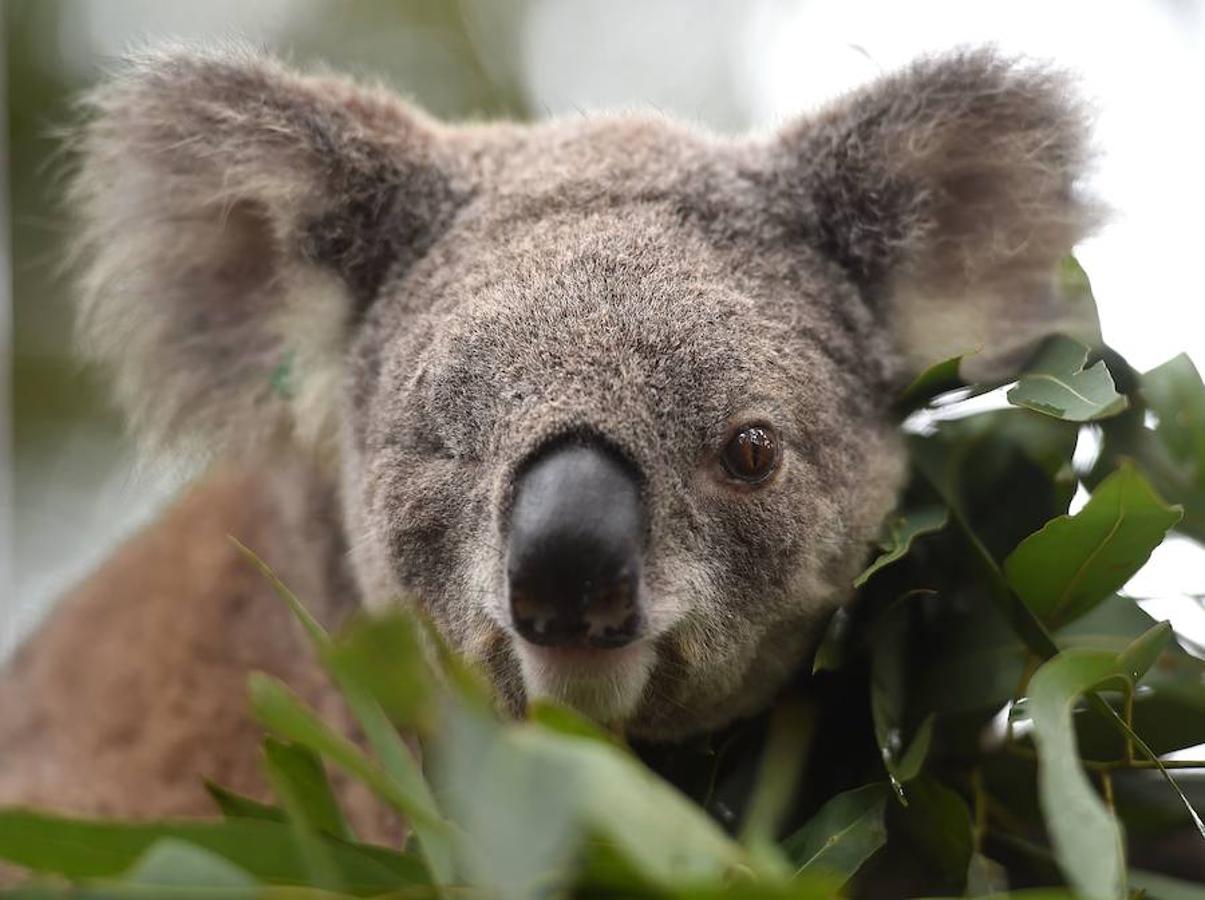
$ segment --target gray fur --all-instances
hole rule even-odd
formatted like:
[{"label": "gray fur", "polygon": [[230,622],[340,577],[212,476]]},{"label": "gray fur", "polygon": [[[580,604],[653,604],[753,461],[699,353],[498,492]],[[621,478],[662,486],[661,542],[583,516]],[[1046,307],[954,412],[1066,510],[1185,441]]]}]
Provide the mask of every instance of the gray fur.
[{"label": "gray fur", "polygon": [[[385,92],[326,76],[302,76],[255,54],[176,51],[140,58],[93,95],[73,197],[84,223],[83,336],[93,355],[114,370],[117,397],[154,446],[203,444],[214,455],[264,456],[284,440],[332,460],[361,600],[370,607],[414,597],[455,644],[483,663],[516,709],[530,690],[555,692],[517,653],[507,630],[502,553],[510,476],[527,453],[556,434],[589,430],[622,450],[643,472],[651,529],[645,576],[655,636],[632,675],[577,702],[645,737],[673,737],[718,725],[761,707],[806,654],[827,614],[850,595],[850,583],[900,485],[904,457],[887,407],[893,390],[921,365],[983,343],[1033,337],[1061,321],[1054,266],[1091,225],[1094,213],[1073,189],[1085,163],[1085,120],[1059,75],[978,50],[920,62],[766,138],[733,140],[698,133],[656,117],[579,118],[536,125],[439,126]],[[725,479],[716,456],[733,427],[752,420],[773,422],[787,446],[782,468],[766,487],[743,489]]]}]

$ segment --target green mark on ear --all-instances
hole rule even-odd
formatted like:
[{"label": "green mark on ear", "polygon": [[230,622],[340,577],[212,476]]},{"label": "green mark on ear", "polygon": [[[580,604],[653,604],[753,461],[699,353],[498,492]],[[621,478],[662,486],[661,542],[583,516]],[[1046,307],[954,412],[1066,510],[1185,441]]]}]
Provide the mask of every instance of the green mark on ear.
[{"label": "green mark on ear", "polygon": [[294,393],[292,379],[295,354],[292,350],[286,351],[278,365],[273,369],[269,379],[273,390],[282,398],[286,400],[292,399]]}]

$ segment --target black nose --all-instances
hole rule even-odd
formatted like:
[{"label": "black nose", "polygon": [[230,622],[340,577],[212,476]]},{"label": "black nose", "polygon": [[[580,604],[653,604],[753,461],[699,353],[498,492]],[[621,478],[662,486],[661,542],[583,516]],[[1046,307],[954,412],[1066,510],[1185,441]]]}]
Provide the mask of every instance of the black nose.
[{"label": "black nose", "polygon": [[511,514],[508,565],[511,610],[515,628],[524,639],[544,646],[617,647],[632,642],[641,632],[642,616],[638,597],[644,522],[638,477],[631,467],[609,451],[588,443],[562,443],[539,455],[517,478]]}]

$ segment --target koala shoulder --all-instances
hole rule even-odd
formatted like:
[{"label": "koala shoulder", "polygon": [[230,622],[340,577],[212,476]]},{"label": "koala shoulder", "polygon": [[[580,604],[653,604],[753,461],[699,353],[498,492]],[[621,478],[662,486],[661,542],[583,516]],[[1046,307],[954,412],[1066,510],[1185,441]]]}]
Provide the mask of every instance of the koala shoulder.
[{"label": "koala shoulder", "polygon": [[[324,500],[310,496],[300,503],[280,503],[281,489],[303,483],[259,470],[230,468],[213,473],[174,504],[161,519],[123,546],[104,566],[63,599],[49,620],[9,664],[0,681],[0,805],[31,805],[73,813],[152,817],[212,815],[215,807],[201,786],[202,776],[249,795],[267,797],[258,754],[261,730],[247,714],[246,678],[253,669],[281,678],[335,722],[347,724],[343,709],[318,669],[288,611],[229,538],[233,534],[258,549],[300,591],[316,601],[315,612],[329,621],[339,616],[338,576],[308,566],[315,546],[300,518],[322,519]],[[378,837],[389,836],[387,821],[364,794],[345,789],[352,816]]]}]

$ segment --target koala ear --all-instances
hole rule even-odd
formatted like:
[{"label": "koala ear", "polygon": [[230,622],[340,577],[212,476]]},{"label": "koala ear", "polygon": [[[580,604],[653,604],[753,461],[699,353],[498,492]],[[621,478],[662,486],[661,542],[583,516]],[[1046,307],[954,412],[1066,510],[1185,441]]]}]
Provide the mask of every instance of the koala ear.
[{"label": "koala ear", "polygon": [[982,349],[971,361],[987,377],[1016,365],[1039,338],[1057,330],[1090,331],[1095,318],[1061,296],[1056,277],[1061,260],[1099,218],[1095,207],[1076,194],[1076,182],[1088,162],[1086,114],[1069,95],[1067,80],[1059,74],[1005,60],[986,50],[928,59],[851,95],[815,117],[788,126],[771,143],[773,204],[797,222],[802,211],[806,239],[841,266],[894,332],[906,366],[913,372],[950,356]]},{"label": "koala ear", "polygon": [[68,200],[79,221],[81,286],[80,333],[86,351],[113,371],[115,392],[135,428],[152,448],[200,443],[208,452],[245,452],[279,439],[324,446],[334,431],[346,342],[387,274],[420,255],[453,214],[459,199],[445,142],[432,124],[384,90],[365,88],[333,77],[305,77],[262,55],[242,49],[216,52],[168,51],[139,57],[82,101],[87,120],[77,135],[78,163]]}]

